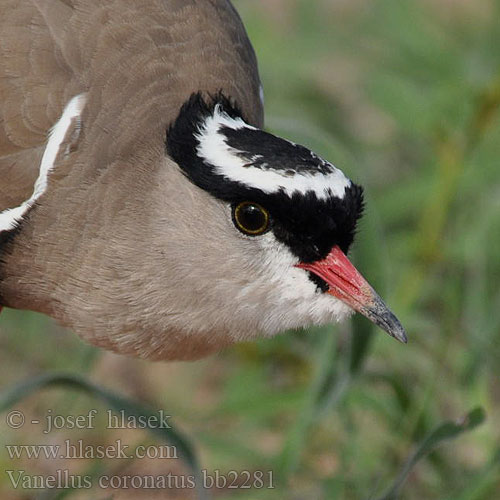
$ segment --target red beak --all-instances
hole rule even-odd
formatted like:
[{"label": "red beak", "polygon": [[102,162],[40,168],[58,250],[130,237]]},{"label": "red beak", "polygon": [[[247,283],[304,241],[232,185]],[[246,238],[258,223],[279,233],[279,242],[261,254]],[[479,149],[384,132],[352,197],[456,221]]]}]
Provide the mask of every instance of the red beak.
[{"label": "red beak", "polygon": [[384,330],[390,335],[403,343],[407,342],[406,332],[396,316],[392,313],[379,296],[351,263],[339,247],[335,246],[325,259],[311,263],[298,263],[297,267],[310,271],[325,281],[329,287],[328,293],[335,296],[357,312],[361,313]]}]

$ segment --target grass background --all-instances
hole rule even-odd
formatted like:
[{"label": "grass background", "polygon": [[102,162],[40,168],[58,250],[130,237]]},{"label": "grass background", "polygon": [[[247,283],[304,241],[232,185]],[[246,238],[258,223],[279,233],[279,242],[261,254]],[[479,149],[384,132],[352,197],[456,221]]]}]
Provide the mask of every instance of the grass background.
[{"label": "grass background", "polygon": [[[72,372],[174,416],[175,425],[194,441],[202,466],[209,470],[273,470],[275,489],[215,491],[215,499],[377,499],[385,493],[417,445],[442,421],[459,419],[476,405],[485,408],[486,423],[431,453],[413,469],[399,495],[401,499],[490,500],[500,497],[500,0],[235,0],[256,50],[265,91],[267,128],[271,131],[308,146],[335,163],[366,188],[367,208],[353,252],[358,267],[395,311],[409,332],[410,344],[402,346],[358,317],[349,324],[283,335],[267,341],[239,345],[200,362],[157,364],[123,358],[88,347],[45,317],[25,312],[5,310],[0,318],[0,372],[3,388],[31,376],[54,371]],[[49,408],[55,414],[86,414],[91,407],[100,410],[95,429],[42,433],[40,427],[26,425],[22,431],[10,429],[0,420],[0,470],[22,469],[31,474],[46,474],[67,467],[73,474],[186,474],[181,460],[10,460],[4,444],[51,444],[80,439],[95,446],[121,439],[130,445],[158,443],[153,437],[139,430],[121,431],[106,429],[106,405],[89,396],[71,390],[47,389],[15,405],[30,418],[43,418]],[[41,492],[13,490],[6,473],[0,475],[0,498],[194,498],[192,491],[164,491],[110,490]]]}]

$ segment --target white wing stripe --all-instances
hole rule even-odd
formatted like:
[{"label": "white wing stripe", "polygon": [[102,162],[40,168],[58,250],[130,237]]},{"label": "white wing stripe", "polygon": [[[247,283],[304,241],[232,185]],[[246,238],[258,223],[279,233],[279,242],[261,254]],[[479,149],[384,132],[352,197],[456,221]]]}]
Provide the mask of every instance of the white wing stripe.
[{"label": "white wing stripe", "polygon": [[5,210],[0,213],[0,232],[14,229],[28,212],[35,202],[47,189],[48,176],[53,167],[64,139],[73,119],[81,115],[84,107],[86,99],[84,93],[74,97],[68,102],[60,119],[50,131],[48,142],[41,161],[39,175],[35,183],[33,193],[30,198],[17,207]]}]

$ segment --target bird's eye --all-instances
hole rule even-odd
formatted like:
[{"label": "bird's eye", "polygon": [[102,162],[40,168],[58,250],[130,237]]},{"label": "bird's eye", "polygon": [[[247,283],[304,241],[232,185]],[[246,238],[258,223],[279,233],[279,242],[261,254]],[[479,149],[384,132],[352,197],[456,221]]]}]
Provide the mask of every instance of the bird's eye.
[{"label": "bird's eye", "polygon": [[244,234],[252,236],[257,236],[266,232],[269,227],[269,212],[257,203],[249,202],[243,202],[233,206],[233,221],[236,227]]}]

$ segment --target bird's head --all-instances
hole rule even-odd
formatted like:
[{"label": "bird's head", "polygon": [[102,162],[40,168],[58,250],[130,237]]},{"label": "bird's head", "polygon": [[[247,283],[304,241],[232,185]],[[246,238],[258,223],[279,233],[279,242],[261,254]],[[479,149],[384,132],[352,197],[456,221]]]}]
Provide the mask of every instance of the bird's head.
[{"label": "bird's head", "polygon": [[[252,329],[268,336],[286,329],[343,320],[354,310],[360,312],[398,340],[406,342],[404,329],[380,298],[346,257],[355,235],[357,223],[363,211],[363,189],[345,176],[343,172],[305,147],[280,138],[248,124],[237,107],[222,95],[206,99],[197,93],[187,101],[168,130],[166,143],[167,153],[178,165],[183,173],[196,188],[202,190],[207,213],[211,214],[204,223],[204,231],[212,234],[196,247],[185,252],[206,253],[208,270],[198,270],[202,273],[210,273],[216,296],[229,302],[234,329],[244,331],[234,337],[250,337]],[[226,261],[231,268],[231,272],[226,272]],[[189,274],[196,280],[196,272]],[[191,259],[186,255],[188,266]]]}]

